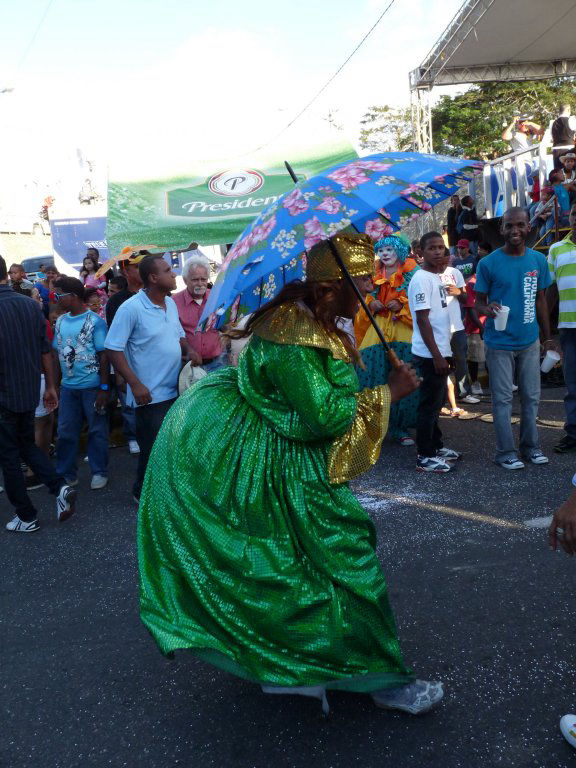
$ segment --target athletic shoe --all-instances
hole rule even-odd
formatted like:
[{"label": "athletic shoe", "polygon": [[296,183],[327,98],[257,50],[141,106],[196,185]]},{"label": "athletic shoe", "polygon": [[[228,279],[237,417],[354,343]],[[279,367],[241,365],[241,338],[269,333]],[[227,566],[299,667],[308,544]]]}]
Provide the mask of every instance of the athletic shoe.
[{"label": "athletic shoe", "polygon": [[63,485],[58,494],[56,501],[56,506],[57,518],[59,522],[62,522],[69,518],[75,511],[76,495],[77,495],[76,491],[68,485]]},{"label": "athletic shoe", "polygon": [[476,397],[471,394],[459,398],[459,402],[460,402],[468,404],[477,404],[480,402],[480,398]]},{"label": "athletic shoe", "polygon": [[566,740],[572,747],[576,747],[576,715],[569,714],[562,717],[560,721],[560,729],[562,734]]},{"label": "athletic shoe", "polygon": [[412,683],[401,687],[377,691],[370,694],[376,706],[384,709],[399,710],[415,715],[422,714],[429,711],[442,700],[444,693],[442,683],[417,680]]},{"label": "athletic shoe", "polygon": [[140,448],[138,442],[133,439],[128,441],[128,445],[130,454],[139,454],[140,452]]},{"label": "athletic shoe", "polygon": [[512,386],[512,392],[514,393],[518,391],[518,386],[514,384]]},{"label": "athletic shoe", "polygon": [[480,383],[478,382],[475,382],[471,383],[471,394],[473,395],[477,395],[482,396],[483,394],[483,389]]},{"label": "athletic shoe", "polygon": [[400,445],[405,447],[414,446],[416,441],[412,438],[408,436],[402,436],[404,437],[400,437],[398,441]]},{"label": "athletic shoe", "polygon": [[23,521],[16,515],[11,521],[7,523],[5,527],[9,531],[20,532],[25,533],[37,531],[40,527],[37,520],[27,522]]},{"label": "athletic shoe", "polygon": [[87,454],[86,456],[84,456],[83,460],[86,464],[87,463],[89,462],[89,458]]},{"label": "athletic shoe", "polygon": [[77,478],[69,478],[65,477],[65,482],[67,486],[73,487],[77,486],[79,482]]},{"label": "athletic shoe", "polygon": [[438,457],[428,457],[418,456],[417,459],[416,469],[419,471],[439,473],[448,473],[452,468],[450,464]]},{"label": "athletic shoe", "polygon": [[508,470],[519,470],[525,468],[525,464],[517,458],[515,459],[508,459],[501,461],[494,462],[501,467]]},{"label": "athletic shoe", "polygon": [[537,465],[541,465],[549,463],[549,459],[543,453],[539,448],[538,450],[534,450],[531,454],[525,456],[524,458],[529,461],[533,464]]},{"label": "athletic shoe", "polygon": [[444,447],[437,450],[436,457],[441,459],[446,462],[451,462],[459,460],[462,456],[462,453],[449,448]]},{"label": "athletic shoe", "polygon": [[26,477],[26,487],[27,491],[34,490],[41,488],[43,484],[35,475],[31,475]]},{"label": "athletic shoe", "polygon": [[96,490],[103,489],[108,483],[108,477],[97,474],[92,476],[91,485],[91,489]]},{"label": "athletic shoe", "polygon": [[576,450],[576,439],[575,439],[568,435],[565,435],[554,447],[554,451],[558,453],[567,453]]}]

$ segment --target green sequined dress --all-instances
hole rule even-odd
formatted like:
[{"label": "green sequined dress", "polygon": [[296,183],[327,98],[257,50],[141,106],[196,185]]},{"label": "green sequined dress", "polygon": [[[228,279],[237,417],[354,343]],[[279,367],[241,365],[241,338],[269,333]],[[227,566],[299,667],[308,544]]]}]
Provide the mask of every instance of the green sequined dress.
[{"label": "green sequined dress", "polygon": [[356,375],[333,337],[327,341],[316,328],[305,334],[299,317],[299,333],[309,345],[288,343],[291,335],[255,335],[241,357],[238,369],[226,368],[211,374],[181,396],[167,415],[150,458],[139,511],[138,540],[140,579],[141,617],[163,653],[188,648],[207,661],[247,679],[266,685],[327,687],[355,691],[369,691],[406,684],[414,678],[402,660],[384,576],[375,553],[375,528],[343,480],[366,469],[366,456],[375,462],[385,431],[389,404],[384,387],[359,393]]}]

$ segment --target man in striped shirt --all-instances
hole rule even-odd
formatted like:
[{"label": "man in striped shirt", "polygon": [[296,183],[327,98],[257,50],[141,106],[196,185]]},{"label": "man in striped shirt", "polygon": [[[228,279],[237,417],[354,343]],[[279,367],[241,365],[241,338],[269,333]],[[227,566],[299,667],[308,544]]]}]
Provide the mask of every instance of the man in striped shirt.
[{"label": "man in striped shirt", "polygon": [[8,285],[8,275],[5,260],[0,256],[0,463],[3,473],[6,494],[17,515],[5,525],[8,531],[24,533],[33,532],[39,529],[36,511],[27,493],[25,480],[20,461],[25,462],[39,479],[57,498],[56,509],[57,519],[64,522],[74,511],[76,492],[66,484],[64,478],[57,475],[47,456],[34,443],[34,425],[35,411],[40,395],[41,371],[45,373],[45,386],[44,403],[47,409],[54,410],[58,404],[55,387],[50,347],[46,340],[46,324],[40,307],[34,300],[17,293]]},{"label": "man in striped shirt", "polygon": [[553,284],[550,288],[550,307],[559,300],[559,320],[558,325],[563,355],[563,363],[564,377],[567,390],[564,400],[566,420],[564,427],[566,434],[553,449],[560,454],[576,450],[576,203],[570,208],[569,221],[572,229],[564,239],[551,245],[549,249],[548,262]]}]

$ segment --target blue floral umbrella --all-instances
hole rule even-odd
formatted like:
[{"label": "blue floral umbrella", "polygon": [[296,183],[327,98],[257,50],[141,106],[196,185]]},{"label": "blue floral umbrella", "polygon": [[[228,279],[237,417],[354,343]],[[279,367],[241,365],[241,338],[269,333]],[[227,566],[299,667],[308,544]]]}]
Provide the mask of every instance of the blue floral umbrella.
[{"label": "blue floral umbrella", "polygon": [[209,297],[200,322],[207,328],[217,328],[254,311],[273,298],[287,283],[297,279],[305,279],[306,253],[313,245],[343,230],[351,228],[370,235],[375,241],[404,227],[456,192],[463,183],[471,179],[482,167],[482,163],[450,157],[407,152],[391,152],[364,157],[335,166],[312,178],[298,183],[290,193],[285,194],[264,210],[236,241],[226,256]]}]

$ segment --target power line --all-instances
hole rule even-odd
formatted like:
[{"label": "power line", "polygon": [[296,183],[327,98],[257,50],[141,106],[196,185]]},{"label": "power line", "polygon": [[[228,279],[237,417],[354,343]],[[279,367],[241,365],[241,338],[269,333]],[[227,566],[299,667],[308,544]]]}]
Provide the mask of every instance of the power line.
[{"label": "power line", "polygon": [[391,0],[373,25],[364,36],[341,65],[321,88],[313,97],[295,116],[283,129],[266,142],[252,150],[243,154],[251,154],[260,150],[268,146],[287,131],[312,105],[337,77],[365,42],[379,24],[395,2],[395,0]]},{"label": "power line", "polygon": [[35,42],[39,32],[45,20],[54,1],[55,0],[48,0],[46,7],[38,23],[30,41],[25,50],[17,66],[16,71],[17,72],[20,70]]}]

